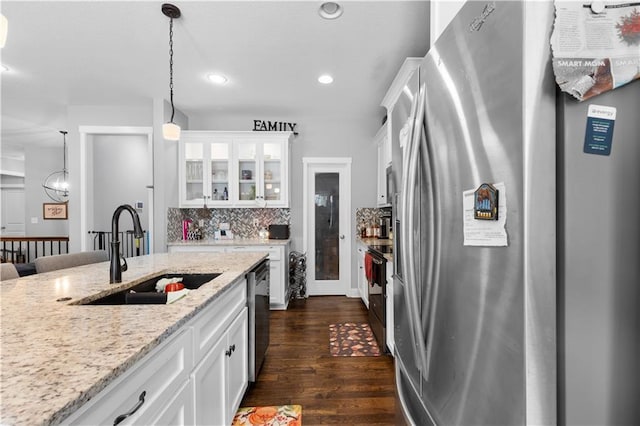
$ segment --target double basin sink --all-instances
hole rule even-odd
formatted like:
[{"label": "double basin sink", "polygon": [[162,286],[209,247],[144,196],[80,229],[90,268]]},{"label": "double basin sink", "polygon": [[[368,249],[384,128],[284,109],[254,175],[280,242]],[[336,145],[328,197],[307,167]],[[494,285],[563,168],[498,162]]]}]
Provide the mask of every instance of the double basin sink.
[{"label": "double basin sink", "polygon": [[131,287],[82,304],[87,305],[114,305],[137,304],[167,304],[167,294],[156,291],[156,284],[160,279],[182,277],[181,281],[185,289],[194,290],[207,283],[219,276],[219,273],[187,274],[173,273],[175,274],[165,274],[148,279],[137,284]]}]

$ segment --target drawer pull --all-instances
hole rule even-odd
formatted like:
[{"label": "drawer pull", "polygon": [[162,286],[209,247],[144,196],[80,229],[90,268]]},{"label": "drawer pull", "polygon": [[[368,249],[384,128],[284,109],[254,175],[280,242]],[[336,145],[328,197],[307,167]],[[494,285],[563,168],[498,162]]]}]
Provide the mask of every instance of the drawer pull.
[{"label": "drawer pull", "polygon": [[127,413],[118,416],[114,421],[113,425],[116,426],[128,417],[132,415],[143,405],[145,401],[146,391],[144,391],[139,395],[139,400],[132,410]]}]

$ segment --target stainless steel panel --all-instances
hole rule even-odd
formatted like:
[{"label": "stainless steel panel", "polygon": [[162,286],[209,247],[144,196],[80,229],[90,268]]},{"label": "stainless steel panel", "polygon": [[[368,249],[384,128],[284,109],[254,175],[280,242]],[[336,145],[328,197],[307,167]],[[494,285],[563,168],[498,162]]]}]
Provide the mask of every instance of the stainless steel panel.
[{"label": "stainless steel panel", "polygon": [[556,132],[555,117],[556,84],[549,61],[550,55],[549,43],[554,15],[553,2],[525,2],[524,48],[524,69],[525,77],[523,86],[524,114],[523,142],[524,148],[524,206],[523,215],[525,308],[524,313],[525,320],[526,424],[541,425],[552,425],[557,423],[556,278],[556,211],[555,136]]},{"label": "stainless steel panel", "polygon": [[269,268],[269,261],[265,260],[247,275],[247,305],[249,309],[248,322],[249,351],[248,356],[248,379],[251,383],[256,381],[265,359],[267,350],[269,345],[270,333],[269,323],[270,319],[269,289],[270,285]]},{"label": "stainless steel panel", "polygon": [[[525,420],[524,276],[523,193],[523,143],[522,85],[523,7],[520,2],[499,2],[477,32],[470,31],[470,25],[486,11],[484,3],[472,2],[466,4],[427,56],[420,73],[426,83],[426,139],[422,149],[429,154],[431,171],[425,170],[424,174],[433,178],[435,206],[434,249],[429,248],[428,235],[414,236],[419,242],[419,263],[426,266],[437,253],[434,269],[422,274],[420,286],[422,336],[429,337],[429,374],[422,379],[422,397],[432,416],[441,424],[523,424]],[[508,214],[507,227],[509,247],[463,247],[462,193],[483,183],[505,182]],[[423,190],[422,208],[429,211],[429,193]],[[428,303],[432,294],[434,304]]]},{"label": "stainless steel panel", "polygon": [[415,355],[412,328],[406,305],[406,294],[404,281],[394,278],[393,294],[394,302],[394,345],[396,354],[395,359],[396,362],[401,361],[404,365],[403,370],[407,376],[406,379],[413,382],[413,387],[419,389],[420,381],[420,373]]},{"label": "stainless steel panel", "polygon": [[[559,285],[560,289],[559,346],[564,367],[560,372],[561,385],[560,414],[559,423],[571,425],[640,424],[640,406],[637,399],[640,394],[640,333],[640,318],[638,307],[640,299],[640,188],[640,143],[640,119],[640,80],[580,104],[563,95],[560,110],[563,119],[559,153],[563,160],[559,172],[561,187],[560,224],[564,231],[560,243]],[[611,156],[583,154],[583,148],[588,104],[617,107]]]}]

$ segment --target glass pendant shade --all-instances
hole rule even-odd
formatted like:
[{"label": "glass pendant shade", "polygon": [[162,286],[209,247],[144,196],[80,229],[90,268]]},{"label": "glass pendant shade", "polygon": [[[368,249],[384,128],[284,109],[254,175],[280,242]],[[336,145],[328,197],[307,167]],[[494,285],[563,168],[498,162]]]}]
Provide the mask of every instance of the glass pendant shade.
[{"label": "glass pendant shade", "polygon": [[8,21],[6,17],[4,15],[0,14],[0,48],[4,47],[6,43],[8,31]]},{"label": "glass pendant shade", "polygon": [[162,128],[163,136],[165,140],[174,141],[178,141],[180,138],[181,127],[172,122],[163,124]]},{"label": "glass pendant shade", "polygon": [[66,131],[60,131],[64,138],[63,147],[63,169],[52,173],[46,177],[42,185],[45,192],[49,198],[56,202],[67,202],[69,198],[69,178],[66,166]]},{"label": "glass pendant shade", "polygon": [[43,185],[46,194],[54,201],[59,202],[64,202],[68,201],[69,194],[68,172],[64,170],[62,171],[55,172],[47,176]]}]

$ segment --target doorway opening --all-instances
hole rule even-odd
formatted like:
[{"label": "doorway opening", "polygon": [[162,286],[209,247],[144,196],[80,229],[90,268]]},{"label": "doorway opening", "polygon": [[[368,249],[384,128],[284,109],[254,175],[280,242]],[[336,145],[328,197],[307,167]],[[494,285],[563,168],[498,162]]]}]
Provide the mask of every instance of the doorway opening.
[{"label": "doorway opening", "polygon": [[[124,256],[132,256],[153,252],[153,129],[149,127],[126,127],[118,126],[110,127],[80,126],[81,185],[81,251],[104,249],[108,251],[109,246],[112,214],[120,204],[131,204],[137,211],[146,236],[141,244],[125,232],[120,235]],[[132,228],[132,222],[123,229]]]}]

